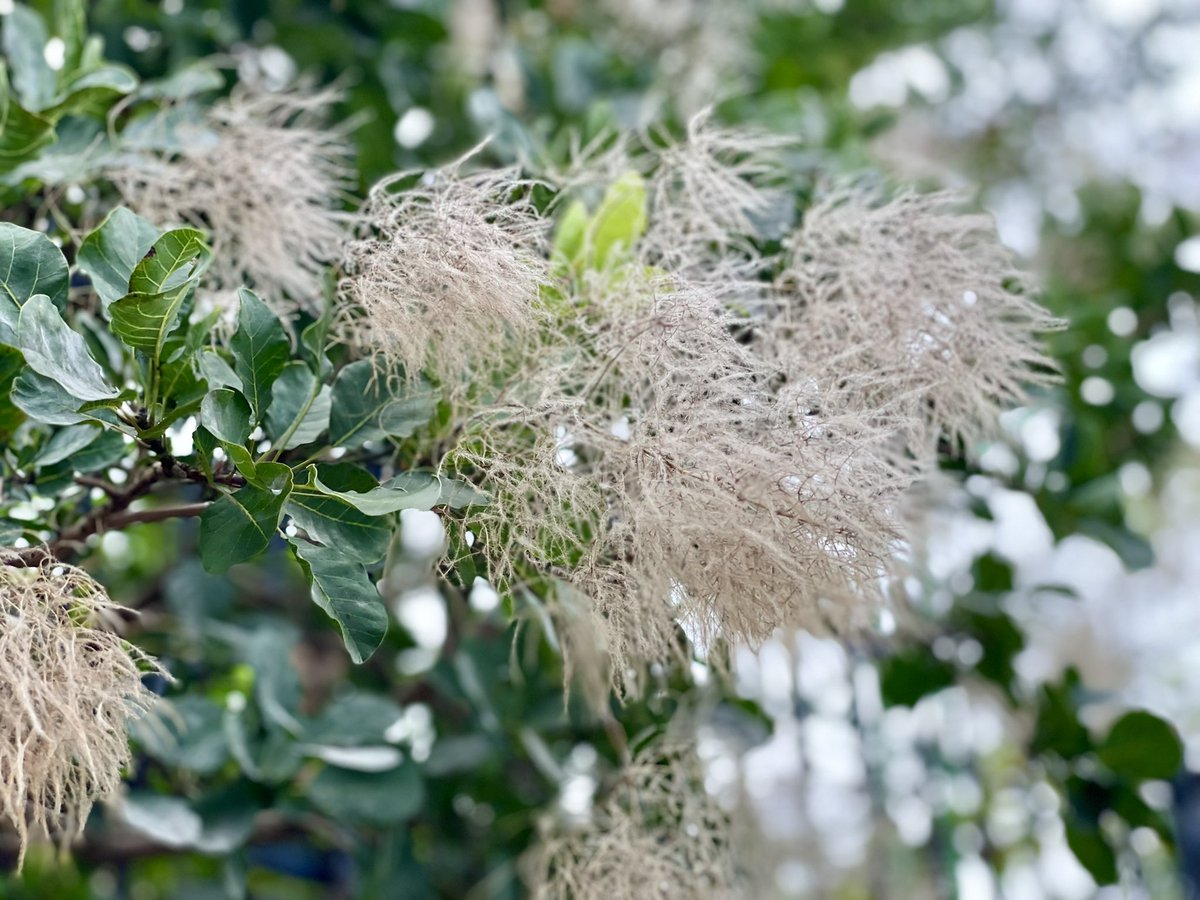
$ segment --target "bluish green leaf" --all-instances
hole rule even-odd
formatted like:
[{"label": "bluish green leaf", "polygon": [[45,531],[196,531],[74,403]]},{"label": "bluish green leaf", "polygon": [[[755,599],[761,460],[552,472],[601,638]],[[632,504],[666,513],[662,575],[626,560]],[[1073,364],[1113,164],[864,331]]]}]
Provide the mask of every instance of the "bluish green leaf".
[{"label": "bluish green leaf", "polygon": [[251,560],[265,551],[276,531],[284,504],[288,498],[288,490],[271,491],[249,484],[231,494],[225,495],[211,504],[202,514],[200,522],[200,557],[206,571],[215,574],[223,573],[233,565]]},{"label": "bluish green leaf", "polygon": [[395,400],[384,406],[379,415],[379,429],[389,436],[403,438],[409,437],[429,422],[436,408],[436,400],[430,392]]},{"label": "bluish green leaf", "polygon": [[160,233],[153,224],[125,207],[117,207],[111,211],[101,224],[83,239],[77,255],[77,263],[80,270],[89,276],[104,308],[130,292],[130,279],[134,270],[154,245]]},{"label": "bluish green leaf", "polygon": [[63,427],[54,433],[35,459],[35,464],[42,466],[49,466],[71,457],[91,444],[100,436],[102,429],[97,425],[88,423]]},{"label": "bluish green leaf", "polygon": [[387,515],[405,509],[429,510],[440,502],[442,490],[438,476],[424,473],[405,473],[365,492],[334,490],[323,483],[315,472],[312,477],[312,485],[321,493],[341,499],[366,515],[374,517]]},{"label": "bluish green leaf", "polygon": [[367,773],[346,770],[327,765],[309,787],[308,798],[319,809],[336,820],[358,822],[369,825],[384,826],[399,824],[410,818],[420,810],[424,797],[424,789],[417,766],[407,761],[390,771],[381,773]]},{"label": "bluish green leaf", "polygon": [[266,430],[275,445],[283,449],[290,449],[316,440],[328,427],[331,405],[331,392],[328,386],[320,385],[311,370],[301,361],[287,364],[272,386],[272,400],[267,412]]},{"label": "bluish green leaf", "polygon": [[3,19],[3,49],[12,73],[12,84],[20,103],[26,108],[36,113],[52,103],[56,88],[57,75],[47,62],[44,53],[49,37],[45,22],[41,15],[23,3],[15,3]]},{"label": "bluish green leaf", "polygon": [[353,662],[360,664],[370,657],[382,642],[388,627],[388,615],[383,601],[363,565],[350,559],[341,549],[319,546],[303,540],[291,540],[292,544],[310,582],[313,601],[336,622],[342,634],[343,640]]},{"label": "bluish green leaf", "polygon": [[43,234],[6,222],[0,222],[0,316],[0,343],[15,344],[15,335],[20,309],[32,296],[45,294],[58,311],[66,309],[68,291],[69,269],[60,249]]},{"label": "bluish green leaf", "polygon": [[338,374],[333,386],[332,407],[330,422],[330,446],[358,447],[367,441],[382,441],[387,436],[380,424],[380,415],[395,399],[387,392],[382,380],[378,378],[370,362],[365,359],[346,365]]},{"label": "bluish green leaf", "polygon": [[237,445],[245,444],[252,430],[250,419],[251,413],[248,403],[240,393],[225,387],[208,392],[201,403],[200,418],[201,424],[222,442]]},{"label": "bluish green leaf", "polygon": [[91,70],[75,74],[64,84],[51,105],[40,111],[42,115],[54,122],[70,115],[103,117],[119,98],[133,92],[137,87],[139,82],[135,73],[126,66],[110,63],[105,63]]},{"label": "bluish green leaf", "polygon": [[243,288],[239,291],[240,303],[239,326],[230,343],[230,348],[233,355],[233,368],[242,383],[242,391],[249,401],[257,420],[261,421],[271,403],[271,389],[276,378],[281,374],[290,356],[290,345],[285,331],[279,320],[266,304],[250,290]]},{"label": "bluish green leaf", "polygon": [[109,399],[117,396],[118,391],[108,383],[100,366],[92,357],[83,338],[66,324],[49,298],[43,294],[33,295],[22,307],[18,320],[17,337],[27,363],[35,371],[55,381],[71,395],[84,401]]},{"label": "bluish green leaf", "polygon": [[1097,751],[1098,758],[1111,770],[1128,779],[1171,779],[1180,771],[1184,756],[1183,745],[1175,729],[1164,720],[1144,710],[1138,710],[1126,714],[1116,721]]},{"label": "bluish green leaf", "polygon": [[296,524],[315,540],[327,546],[337,547],[350,558],[367,564],[377,562],[386,552],[392,536],[392,528],[388,522],[361,512],[344,499],[329,496],[308,488],[298,488],[292,494],[286,510]]}]

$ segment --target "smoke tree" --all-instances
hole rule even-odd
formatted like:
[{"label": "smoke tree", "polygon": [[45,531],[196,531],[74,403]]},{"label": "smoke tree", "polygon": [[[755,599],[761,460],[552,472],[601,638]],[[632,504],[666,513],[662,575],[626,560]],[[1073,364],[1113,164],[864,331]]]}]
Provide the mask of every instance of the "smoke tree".
[{"label": "smoke tree", "polygon": [[[733,814],[708,796],[693,744],[695,666],[726,684],[732,648],[798,629],[850,638],[868,633],[894,599],[931,478],[995,428],[998,414],[1054,375],[1038,334],[1055,326],[984,218],[953,195],[916,193],[869,177],[815,179],[797,169],[789,141],[696,116],[682,133],[602,134],[586,145],[497,168],[484,146],[441,168],[390,174],[356,200],[349,130],[330,119],[337,92],[236,86],[220,99],[221,75],[202,64],[144,83],[85,35],[81,3],[61,3],[52,24],[20,5],[6,19],[0,174],[11,202],[0,232],[0,559],[0,806],[20,869],[30,842],[46,835],[88,860],[180,853],[240,886],[249,849],[291,835],[359,857],[361,884],[384,895],[424,878],[412,868],[460,816],[486,766],[511,774],[474,826],[497,831],[471,870],[502,854],[538,896],[725,896],[747,889]],[[550,746],[602,747],[610,781],[584,823],[555,812],[555,794],[570,763]],[[448,633],[422,669],[405,674],[394,661],[414,652],[411,621],[398,628],[394,614],[414,585],[435,589],[448,609]],[[158,572],[145,594],[115,603],[130,582],[122,564]],[[58,69],[27,50],[51,36],[66,48]],[[422,523],[441,543],[424,555],[407,539]],[[485,615],[470,601],[491,590],[501,605]],[[130,540],[171,564],[121,553]]]}]

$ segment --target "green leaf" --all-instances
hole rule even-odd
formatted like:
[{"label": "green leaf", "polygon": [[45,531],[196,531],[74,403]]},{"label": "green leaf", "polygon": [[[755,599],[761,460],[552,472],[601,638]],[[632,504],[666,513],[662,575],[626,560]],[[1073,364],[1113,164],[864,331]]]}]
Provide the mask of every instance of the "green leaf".
[{"label": "green leaf", "polygon": [[219,70],[204,59],[190,64],[164,78],[145,82],[138,90],[138,96],[147,99],[159,98],[179,100],[188,98],[197,94],[221,89],[224,85],[224,79]]},{"label": "green leaf", "polygon": [[379,427],[387,436],[405,438],[415,433],[417,429],[427,424],[431,418],[436,408],[436,401],[432,394],[426,393],[392,401],[382,408],[379,415]]},{"label": "green leaf", "polygon": [[102,369],[92,357],[83,338],[66,324],[49,298],[42,293],[30,298],[21,309],[18,321],[17,337],[27,363],[35,371],[55,381],[72,396],[84,401],[109,399],[117,396],[118,391],[108,384]]},{"label": "green leaf", "polygon": [[350,558],[366,564],[377,562],[386,552],[393,532],[388,523],[361,512],[345,500],[304,489],[298,489],[293,492],[286,510],[297,526],[301,528],[312,538],[327,546],[338,547]]},{"label": "green leaf", "polygon": [[196,268],[206,263],[209,252],[202,232],[193,228],[180,228],[165,233],[154,242],[150,252],[141,259],[134,268],[129,278],[129,292],[134,293],[154,294],[165,292],[178,287],[197,274]]},{"label": "green leaf", "polygon": [[60,429],[54,433],[35,459],[35,464],[42,466],[50,466],[68,458],[87,447],[97,439],[103,430],[99,426],[90,423],[68,426]]},{"label": "green leaf", "polygon": [[609,187],[593,220],[590,231],[590,239],[593,267],[602,270],[626,257],[645,232],[647,223],[645,180],[637,172],[628,172],[620,177]]},{"label": "green leaf", "polygon": [[309,787],[308,798],[317,808],[338,821],[350,821],[369,825],[386,826],[404,822],[420,811],[424,798],[424,789],[417,767],[408,760],[394,769],[381,773],[369,773],[346,770],[327,765]]},{"label": "green leaf", "polygon": [[221,574],[233,565],[251,560],[265,551],[276,531],[284,504],[288,498],[290,485],[278,490],[269,490],[249,484],[212,503],[202,514],[200,522],[200,557],[205,570],[214,574]]},{"label": "green leaf", "polygon": [[200,419],[202,425],[221,441],[237,445],[245,444],[252,430],[250,419],[251,412],[248,403],[240,393],[226,388],[222,388],[209,392],[204,398],[201,404]]},{"label": "green leaf", "polygon": [[63,72],[73,72],[79,67],[87,34],[85,0],[53,0],[55,32],[63,40],[65,47]]},{"label": "green leaf", "polygon": [[89,276],[104,309],[130,292],[130,279],[134,270],[154,245],[159,236],[159,231],[153,224],[125,207],[117,207],[111,211],[101,224],[83,239],[77,255],[77,263],[80,270]]},{"label": "green leaf", "polygon": [[11,393],[15,380],[26,367],[23,355],[17,348],[0,344],[0,441],[7,441],[25,419],[23,411],[12,402]]},{"label": "green leaf", "polygon": [[21,307],[32,297],[39,294],[47,295],[57,311],[65,310],[68,296],[69,269],[60,249],[43,234],[6,222],[0,222],[0,274],[0,312],[0,343],[15,344],[14,336]]},{"label": "green leaf", "polygon": [[560,218],[554,233],[553,246],[553,256],[557,264],[578,268],[585,250],[589,218],[586,206],[581,200],[575,200],[569,205]]},{"label": "green leaf", "polygon": [[1129,779],[1171,779],[1177,774],[1183,763],[1184,754],[1183,745],[1175,729],[1163,719],[1143,710],[1126,713],[1113,726],[1096,752],[1100,760],[1115,773]]},{"label": "green leaf", "polygon": [[228,387],[240,392],[242,388],[241,380],[226,361],[216,352],[212,350],[204,350],[199,355],[197,359],[200,372],[210,388]]},{"label": "green leaf", "polygon": [[302,540],[291,540],[293,547],[311,584],[313,601],[337,623],[353,663],[361,664],[375,652],[387,633],[388,619],[386,608],[377,588],[371,581],[364,566],[350,559],[339,549],[319,546]]},{"label": "green leaf", "polygon": [[1119,877],[1114,851],[1097,828],[1088,823],[1080,821],[1071,815],[1065,822],[1067,843],[1079,861],[1097,883],[1102,886],[1116,883]]},{"label": "green leaf", "polygon": [[242,391],[249,401],[257,421],[261,421],[270,404],[272,384],[283,370],[290,356],[290,347],[286,332],[279,320],[266,304],[250,290],[243,288],[239,290],[240,307],[238,328],[230,342],[234,371],[242,383]]},{"label": "green leaf", "polygon": [[69,115],[103,117],[119,98],[136,90],[139,82],[135,73],[125,66],[111,63],[104,63],[89,71],[78,73],[69,79],[56,96],[52,105],[42,110],[42,115],[55,122]]},{"label": "green leaf", "polygon": [[71,396],[53,380],[37,373],[27,368],[14,380],[11,392],[12,403],[35,421],[51,425],[69,425],[87,421],[95,416],[79,412],[82,404],[79,399]]},{"label": "green leaf", "polygon": [[0,173],[10,172],[23,163],[32,159],[42,150],[56,141],[55,124],[48,119],[28,111],[18,104],[10,94],[6,65],[0,60]]},{"label": "green leaf", "polygon": [[131,447],[121,432],[114,430],[105,430],[102,435],[72,457],[71,464],[74,471],[85,474],[119,464]]},{"label": "green leaf", "polygon": [[285,450],[315,441],[328,428],[331,406],[331,392],[328,386],[320,385],[308,366],[299,361],[287,364],[272,386],[270,405],[267,412],[266,430],[274,445]]},{"label": "green leaf", "polygon": [[404,473],[365,492],[351,491],[337,491],[325,485],[314,470],[311,480],[312,485],[320,492],[329,496],[339,498],[369,516],[375,517],[387,515],[405,509],[430,510],[441,501],[442,489],[438,476],[424,473]]},{"label": "green leaf", "polygon": [[914,706],[920,699],[952,685],[955,680],[955,670],[951,665],[934,657],[927,649],[918,647],[889,657],[881,665],[880,676],[882,696],[887,705]]},{"label": "green leaf", "polygon": [[332,407],[330,422],[330,446],[358,447],[367,441],[381,441],[387,436],[380,424],[381,412],[395,400],[386,391],[381,379],[377,378],[371,361],[361,360],[346,365],[338,374],[333,386]]},{"label": "green leaf", "polygon": [[36,113],[51,104],[55,94],[57,75],[47,62],[44,53],[49,37],[43,18],[31,8],[21,3],[14,4],[4,18],[3,37],[4,54],[12,70],[12,81],[13,87],[23,106]]},{"label": "green leaf", "polygon": [[135,723],[134,732],[144,751],[154,759],[169,766],[182,768],[203,775],[214,775],[230,756],[222,726],[223,709],[210,699],[196,695],[185,695],[170,701],[171,711],[159,721],[148,723],[143,719]]},{"label": "green leaf", "polygon": [[1043,686],[1038,707],[1038,714],[1031,746],[1032,752],[1039,753],[1049,751],[1055,753],[1065,759],[1073,759],[1092,750],[1092,743],[1086,727],[1078,721],[1078,705],[1074,697],[1078,684],[1078,673],[1069,669],[1060,684]]},{"label": "green leaf", "polygon": [[205,265],[209,255],[201,231],[185,228],[168,232],[156,240],[149,254],[136,265],[129,279],[129,293],[109,305],[108,310],[111,320],[111,330],[129,347],[141,350],[157,362],[160,358],[165,340],[176,324],[185,299],[195,283],[194,278]]},{"label": "green leaf", "polygon": [[457,509],[466,508],[472,506],[484,506],[490,504],[490,499],[488,495],[474,486],[466,482],[441,476],[441,496],[439,500],[439,505],[444,505]]}]

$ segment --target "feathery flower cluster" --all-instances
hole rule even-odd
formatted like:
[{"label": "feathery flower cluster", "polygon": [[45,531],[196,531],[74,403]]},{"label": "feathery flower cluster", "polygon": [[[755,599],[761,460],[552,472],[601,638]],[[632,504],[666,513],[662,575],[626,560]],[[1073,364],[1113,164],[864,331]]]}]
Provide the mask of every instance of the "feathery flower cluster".
[{"label": "feathery flower cluster", "polygon": [[157,225],[187,224],[209,231],[215,252],[203,286],[217,304],[230,301],[239,286],[250,285],[275,309],[285,313],[296,309],[321,310],[325,269],[342,251],[348,217],[340,211],[350,183],[350,147],[344,131],[323,126],[327,111],[339,96],[334,89],[312,93],[237,90],[226,100],[212,106],[202,127],[190,131],[167,152],[140,157],[112,174],[127,204]]},{"label": "feathery flower cluster", "polygon": [[[474,387],[454,394],[457,429],[441,466],[489,491],[494,502],[472,513],[469,525],[502,587],[550,579],[567,656],[593,699],[602,700],[610,686],[634,692],[647,665],[696,648],[718,651],[725,642],[760,642],[778,628],[843,631],[868,625],[894,567],[913,485],[935,469],[939,445],[972,438],[991,426],[997,412],[1047,371],[1033,332],[1049,325],[984,217],[954,214],[946,198],[902,194],[889,200],[846,188],[811,206],[792,235],[764,240],[763,222],[788,222],[783,193],[771,182],[781,144],[695,121],[685,141],[627,155],[621,142],[565,174],[557,232],[546,262],[548,222],[531,207],[514,172],[465,177],[457,167],[436,174],[409,199],[387,195],[367,217],[381,237],[356,246],[349,294],[371,346],[443,377],[472,368]],[[585,207],[594,174],[610,182],[608,194],[592,214]],[[598,640],[608,666],[591,672]],[[759,247],[784,247],[768,257]]]},{"label": "feathery flower cluster", "polygon": [[120,787],[122,770],[129,764],[128,723],[147,714],[156,698],[141,681],[143,671],[162,672],[155,662],[107,628],[120,610],[85,572],[71,567],[23,568],[0,565],[0,741],[0,814],[13,824],[21,842],[21,864],[31,826],[55,835],[63,848],[82,831],[94,802],[114,796]]},{"label": "feathery flower cluster", "polygon": [[348,306],[358,312],[344,322],[351,341],[363,350],[380,353],[390,362],[400,364],[411,378],[426,370],[450,385],[488,361],[514,335],[527,334],[536,324],[537,295],[548,280],[543,241],[546,230],[529,197],[531,184],[520,180],[514,170],[463,174],[462,169],[473,153],[454,164],[429,174],[407,190],[396,190],[413,176],[403,173],[387,178],[373,188],[363,210],[361,234],[347,249],[342,290]]},{"label": "feathery flower cluster", "polygon": [[813,204],[789,242],[789,257],[778,314],[770,325],[781,370],[820,379],[841,404],[869,411],[905,433],[913,453],[926,458],[939,438],[965,445],[978,438],[1003,408],[1022,401],[1026,385],[1046,381],[1052,367],[1037,345],[1036,333],[1054,327],[1054,321],[1030,298],[1034,291],[1027,274],[1014,267],[1009,252],[997,241],[992,222],[985,215],[961,213],[954,195],[903,193],[887,199],[878,189],[849,187],[837,190]]},{"label": "feathery flower cluster", "polygon": [[566,826],[549,829],[526,862],[526,875],[536,900],[636,900],[658,898],[701,900],[736,896],[737,872],[730,818],[705,789],[701,764],[691,749],[656,746],[639,754],[625,769],[587,823],[572,829]]}]

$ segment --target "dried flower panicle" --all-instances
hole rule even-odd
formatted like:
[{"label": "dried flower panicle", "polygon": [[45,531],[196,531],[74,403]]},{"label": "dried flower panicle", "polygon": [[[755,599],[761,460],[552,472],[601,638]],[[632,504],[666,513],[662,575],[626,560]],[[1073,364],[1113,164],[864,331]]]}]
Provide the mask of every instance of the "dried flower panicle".
[{"label": "dried flower panicle", "polygon": [[323,124],[329,109],[339,98],[337,90],[271,92],[238,88],[229,98],[210,107],[203,126],[183,134],[170,151],[137,157],[112,174],[124,198],[133,209],[160,227],[185,224],[207,230],[213,245],[213,261],[201,286],[216,303],[230,302],[238,287],[248,284],[279,313],[302,309],[318,313],[323,306],[325,269],[340,256],[350,218],[341,210],[351,183],[351,148],[344,129],[330,129]]},{"label": "dried flower panicle", "polygon": [[479,374],[513,337],[529,333],[539,321],[539,292],[548,282],[545,242],[546,224],[529,198],[532,185],[513,170],[468,173],[463,170],[473,153],[449,166],[426,174],[404,191],[396,188],[412,174],[402,174],[386,178],[372,189],[362,214],[359,238],[349,246],[344,264],[348,276],[342,287],[343,304],[349,311],[344,326],[350,340],[360,348],[401,366],[410,378],[431,373],[448,387],[464,381],[469,373]]},{"label": "dried flower panicle", "polygon": [[542,839],[525,861],[526,876],[536,900],[714,900],[738,896],[739,877],[730,817],[705,789],[702,766],[694,751],[686,746],[652,746],[631,760],[587,822],[581,825],[551,824],[545,828]]},{"label": "dried flower panicle", "polygon": [[[546,261],[545,222],[515,188],[524,184],[511,172],[465,176],[456,165],[405,194],[377,188],[368,217],[375,232],[354,246],[347,295],[358,311],[360,341],[414,369],[434,369],[456,406],[457,425],[440,464],[445,472],[474,481],[493,497],[467,521],[498,585],[557,584],[552,608],[568,660],[595,700],[599,683],[635,693],[649,664],[677,655],[766,639],[777,627],[843,631],[868,625],[895,568],[912,487],[932,468],[940,443],[970,439],[1046,370],[1033,333],[1049,324],[984,217],[955,214],[943,198],[903,194],[887,200],[850,192],[815,203],[778,255],[762,256],[759,225],[780,203],[770,180],[777,141],[738,137],[698,119],[684,144],[648,145],[641,157],[620,139],[585,150],[566,175],[559,225],[552,264]],[[597,178],[613,187],[590,213],[582,198],[598,199]]]},{"label": "dried flower panicle", "polygon": [[1018,269],[998,239],[990,216],[962,213],[960,199],[951,195],[904,192],[889,198],[876,188],[847,187],[834,190],[813,204],[789,242],[790,263],[781,279],[780,308],[767,327],[781,368],[823,381],[840,403],[891,421],[917,456],[932,458],[940,439],[965,447],[994,427],[999,412],[1026,399],[1026,385],[1047,381],[1053,369],[1038,345],[1037,334],[1057,324],[1036,302],[1028,274]]},{"label": "dried flower panicle", "polygon": [[23,859],[31,826],[55,837],[63,848],[82,832],[94,802],[115,796],[131,757],[128,739],[128,723],[147,714],[157,697],[141,683],[145,672],[162,672],[157,663],[120,638],[111,628],[121,608],[112,603],[99,585],[80,569],[63,566],[26,569],[0,564],[0,748],[0,814],[13,824],[21,843],[18,867]]}]

